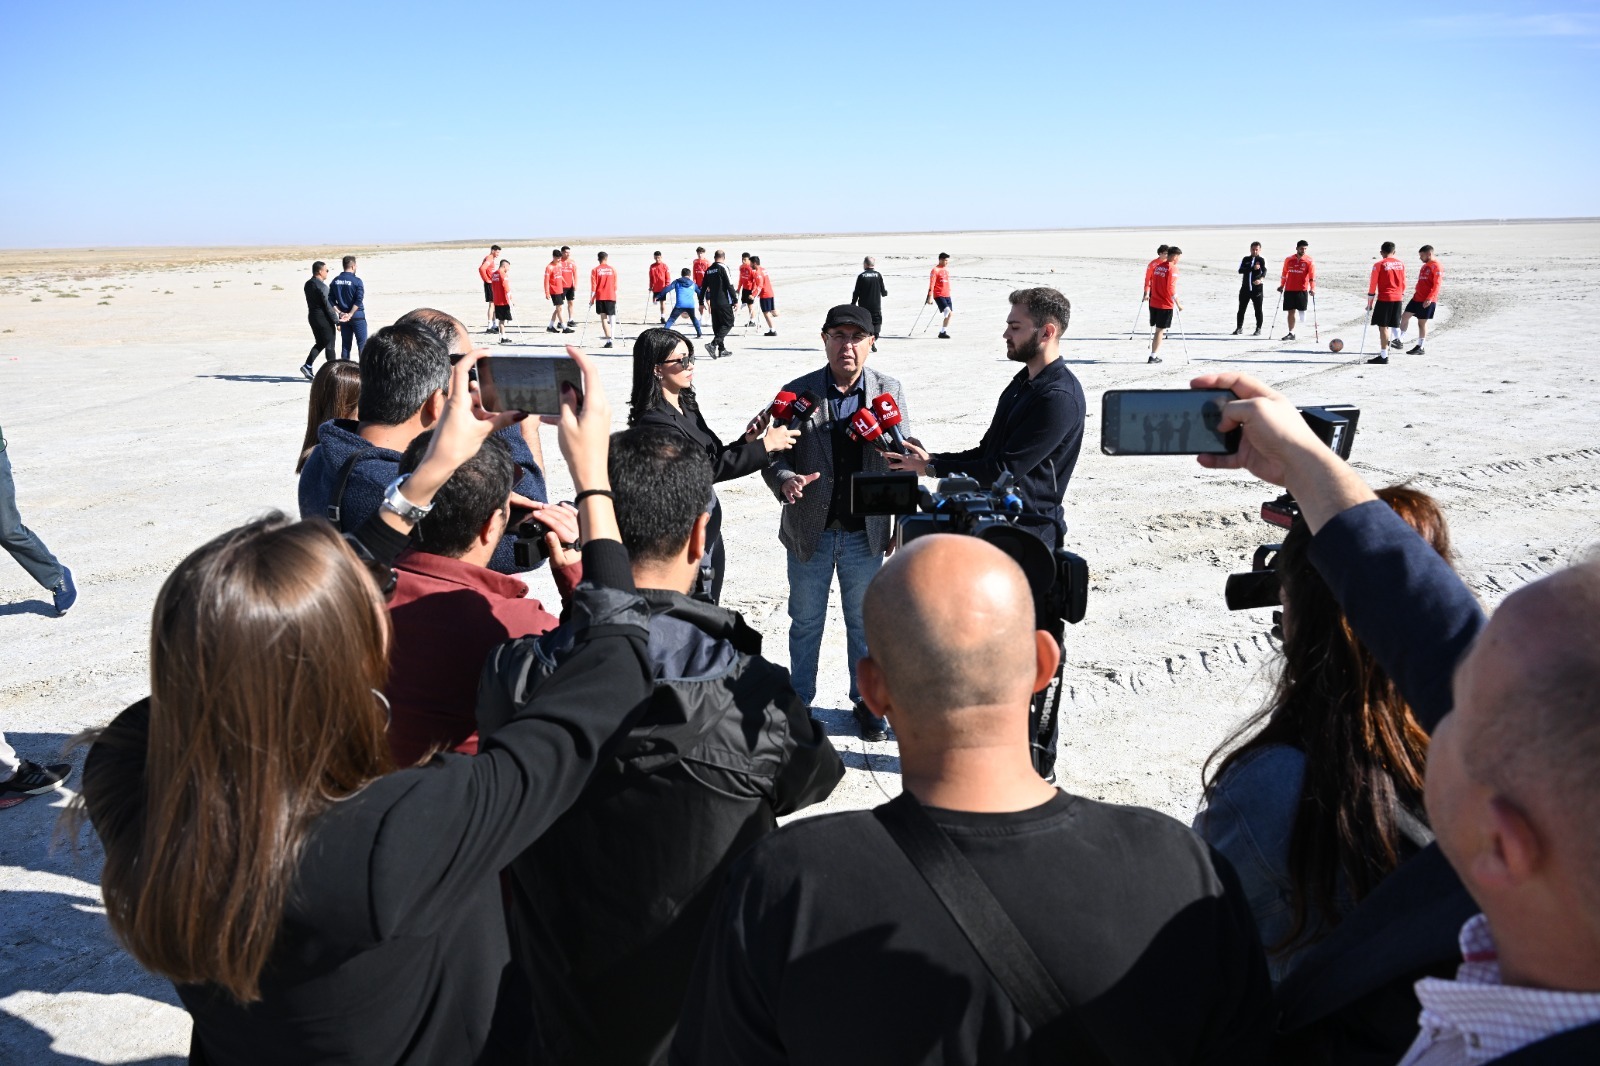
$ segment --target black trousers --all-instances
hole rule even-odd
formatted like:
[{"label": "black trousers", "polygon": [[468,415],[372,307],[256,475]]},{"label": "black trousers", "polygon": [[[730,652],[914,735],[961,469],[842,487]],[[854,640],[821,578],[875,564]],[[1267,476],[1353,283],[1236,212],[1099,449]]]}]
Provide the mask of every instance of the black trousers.
[{"label": "black trousers", "polygon": [[712,328],[714,336],[713,342],[720,350],[723,346],[724,339],[731,332],[735,322],[735,307],[730,304],[724,304],[719,301],[712,304],[711,309]]},{"label": "black trousers", "polygon": [[871,317],[873,325],[873,333],[875,337],[881,337],[882,316],[881,307],[866,306]]},{"label": "black trousers", "polygon": [[1253,286],[1248,289],[1240,289],[1237,316],[1236,329],[1242,329],[1247,308],[1253,301],[1254,307],[1256,330],[1260,329],[1264,323],[1263,308],[1263,286]]},{"label": "black trousers", "polygon": [[327,361],[333,361],[337,334],[336,326],[324,315],[312,313],[308,315],[308,321],[313,333],[315,342],[305,360],[305,365],[309,366],[314,363],[319,353],[324,354]]}]

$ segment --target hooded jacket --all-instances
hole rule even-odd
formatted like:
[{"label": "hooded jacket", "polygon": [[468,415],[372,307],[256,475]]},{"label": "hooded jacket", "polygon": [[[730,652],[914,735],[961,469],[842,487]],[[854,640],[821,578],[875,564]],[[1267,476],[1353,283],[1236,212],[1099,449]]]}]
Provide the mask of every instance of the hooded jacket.
[{"label": "hooded jacket", "polygon": [[[645,711],[598,767],[582,798],[512,865],[511,936],[532,987],[532,1003],[549,1061],[560,1063],[641,1063],[663,1058],[673,1036],[702,932],[731,864],[750,844],[775,829],[777,818],[826,798],[844,773],[840,757],[791,686],[787,670],[760,657],[761,638],[737,613],[675,592],[645,590],[650,615],[649,659],[656,679]],[[490,655],[480,687],[479,727],[488,736],[571,652],[571,635],[565,625],[551,633],[503,644]]]}]

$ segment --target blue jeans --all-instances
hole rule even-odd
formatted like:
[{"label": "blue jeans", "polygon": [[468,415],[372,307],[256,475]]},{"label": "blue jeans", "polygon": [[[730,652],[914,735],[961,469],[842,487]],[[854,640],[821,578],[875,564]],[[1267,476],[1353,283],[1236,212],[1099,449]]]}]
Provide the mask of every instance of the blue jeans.
[{"label": "blue jeans", "polygon": [[671,328],[680,315],[687,315],[694,326],[697,338],[703,336],[701,323],[694,308],[675,307],[671,312],[667,320],[665,328]]},{"label": "blue jeans", "polygon": [[341,359],[350,360],[353,338],[358,352],[365,348],[367,340],[367,323],[363,315],[338,324],[342,335]]},{"label": "blue jeans", "polygon": [[57,559],[35,534],[23,524],[15,500],[15,492],[8,452],[0,449],[0,544],[36,582],[48,590],[59,589],[64,579],[62,568]]},{"label": "blue jeans", "polygon": [[816,676],[833,574],[838,573],[841,603],[846,626],[851,701],[860,699],[856,676],[856,663],[868,654],[862,611],[865,588],[883,563],[884,556],[869,549],[867,533],[824,530],[810,561],[803,561],[792,551],[788,553],[787,572],[790,590],[788,612],[791,622],[789,635],[790,671],[795,691],[809,707],[816,695]]}]

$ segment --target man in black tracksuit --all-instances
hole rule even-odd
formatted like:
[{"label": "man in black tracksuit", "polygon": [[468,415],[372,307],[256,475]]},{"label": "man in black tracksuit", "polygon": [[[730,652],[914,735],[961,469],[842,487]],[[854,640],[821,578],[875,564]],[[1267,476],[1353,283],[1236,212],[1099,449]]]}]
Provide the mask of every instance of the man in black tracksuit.
[{"label": "man in black tracksuit", "polygon": [[[737,613],[688,596],[704,550],[712,472],[703,452],[679,433],[644,425],[613,436],[609,468],[620,528],[651,616],[649,650],[656,684],[642,715],[601,762],[583,797],[533,846],[512,863],[510,925],[514,956],[524,965],[547,1062],[646,1066],[663,1058],[673,1036],[699,942],[730,865],[747,847],[776,828],[776,818],[824,799],[843,775],[841,759],[790,684],[788,672],[760,656],[761,638]],[[566,628],[503,645],[491,655],[480,689],[479,728],[487,737],[565,657],[570,640]]]},{"label": "man in black tracksuit", "polygon": [[[874,337],[881,336],[882,317],[881,300],[888,294],[882,275],[875,268],[875,261],[870,257],[866,257],[863,262],[863,271],[858,275],[850,303],[866,308],[872,319]],[[875,340],[871,350],[876,351]]]},{"label": "man in black tracksuit", "polygon": [[711,308],[713,338],[708,348],[714,358],[729,354],[724,340],[734,326],[736,290],[734,282],[728,273],[725,263],[725,253],[719,249],[714,255],[714,262],[706,269],[701,285],[701,300]]},{"label": "man in black tracksuit", "polygon": [[1250,245],[1250,254],[1243,258],[1238,269],[1241,279],[1236,326],[1233,335],[1241,335],[1247,307],[1253,303],[1255,315],[1255,330],[1253,336],[1259,336],[1263,325],[1263,280],[1267,270],[1264,258],[1260,255],[1261,245],[1258,241]]},{"label": "man in black tracksuit", "polygon": [[309,379],[313,377],[313,366],[319,353],[324,353],[327,361],[333,361],[335,342],[338,330],[337,314],[329,299],[328,268],[324,261],[316,261],[312,267],[312,275],[304,285],[304,293],[308,309],[308,321],[314,336],[314,343],[301,369],[302,374]]}]

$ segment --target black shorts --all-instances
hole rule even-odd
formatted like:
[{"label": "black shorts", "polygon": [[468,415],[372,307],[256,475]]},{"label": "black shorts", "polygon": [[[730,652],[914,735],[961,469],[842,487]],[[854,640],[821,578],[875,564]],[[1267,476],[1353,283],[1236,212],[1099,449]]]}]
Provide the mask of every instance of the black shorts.
[{"label": "black shorts", "polygon": [[512,313],[510,305],[502,305],[496,304],[494,307],[494,316],[497,321],[507,322],[512,320]]},{"label": "black shorts", "polygon": [[1308,310],[1308,301],[1309,295],[1308,291],[1294,291],[1286,290],[1283,294],[1282,306],[1284,310],[1303,311]]},{"label": "black shorts", "polygon": [[938,311],[947,313],[953,311],[953,298],[946,296],[934,296],[934,301]]},{"label": "black shorts", "polygon": [[751,290],[747,289],[740,289],[740,303],[746,305],[752,305],[754,302]]},{"label": "black shorts", "polygon": [[559,292],[550,295],[553,305],[557,307],[560,307],[564,305],[566,301],[566,297],[563,292]]},{"label": "black shorts", "polygon": [[613,316],[616,314],[616,300],[595,300],[595,307],[596,313],[604,315]]},{"label": "black shorts", "polygon": [[1402,306],[1400,301],[1381,301],[1374,304],[1371,321],[1372,325],[1376,326],[1399,327],[1401,319],[1401,310]]},{"label": "black shorts", "polygon": [[563,294],[565,301],[570,303],[575,301],[576,288],[565,288]]},{"label": "black shorts", "polygon": [[775,312],[776,308],[775,301],[775,297],[760,297],[760,308],[763,313],[770,313]]},{"label": "black shorts", "polygon": [[1420,320],[1433,320],[1436,308],[1436,302],[1424,304],[1412,299],[1405,305],[1404,312],[1411,315]]},{"label": "black shorts", "polygon": [[493,285],[489,282],[483,282],[486,303],[493,304]]},{"label": "black shorts", "polygon": [[652,295],[651,297],[654,302],[664,302],[666,298],[667,289],[656,291],[652,291]]},{"label": "black shorts", "polygon": [[1166,329],[1171,327],[1173,320],[1173,308],[1157,308],[1152,305],[1149,309],[1149,323],[1151,327]]}]

